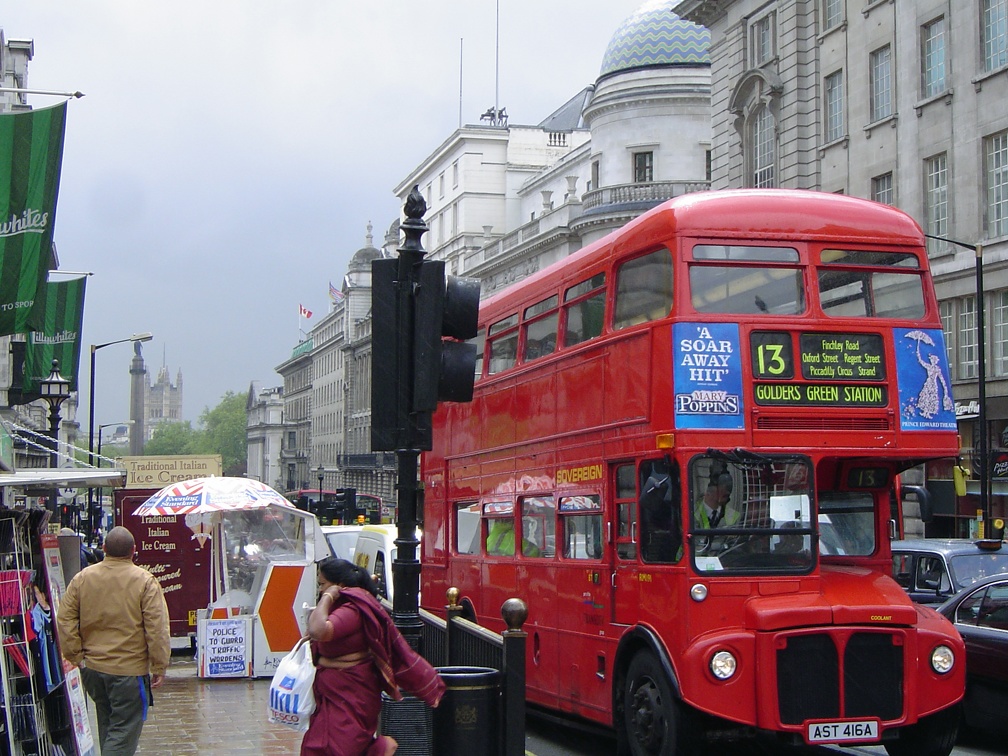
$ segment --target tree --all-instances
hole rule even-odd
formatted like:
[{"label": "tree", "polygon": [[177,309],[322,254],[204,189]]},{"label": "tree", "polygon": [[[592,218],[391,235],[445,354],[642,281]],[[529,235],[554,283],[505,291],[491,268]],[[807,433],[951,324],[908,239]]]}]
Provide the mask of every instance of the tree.
[{"label": "tree", "polygon": [[151,439],[145,444],[144,455],[179,455],[220,454],[222,459],[222,470],[224,475],[239,476],[245,473],[247,466],[247,434],[246,395],[228,391],[216,407],[204,409],[200,416],[198,427],[194,429],[189,421],[161,423],[157,426]]}]

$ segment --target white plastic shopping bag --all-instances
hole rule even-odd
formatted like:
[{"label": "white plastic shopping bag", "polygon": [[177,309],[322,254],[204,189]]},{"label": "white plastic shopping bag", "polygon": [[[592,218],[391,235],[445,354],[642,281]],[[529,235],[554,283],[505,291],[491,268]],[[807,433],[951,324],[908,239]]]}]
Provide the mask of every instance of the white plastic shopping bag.
[{"label": "white plastic shopping bag", "polygon": [[299,732],[307,731],[310,718],[316,707],[313,692],[313,684],[315,672],[310,645],[304,637],[279,663],[270,686],[269,711],[268,722],[285,725]]}]

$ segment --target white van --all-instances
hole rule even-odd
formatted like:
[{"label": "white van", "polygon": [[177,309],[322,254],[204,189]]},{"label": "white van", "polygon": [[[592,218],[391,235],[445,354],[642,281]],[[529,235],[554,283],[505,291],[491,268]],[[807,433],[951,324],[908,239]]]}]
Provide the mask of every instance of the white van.
[{"label": "white van", "polygon": [[[363,525],[358,536],[353,558],[353,562],[367,570],[374,575],[379,588],[379,596],[392,602],[393,592],[392,563],[396,556],[397,548],[394,542],[398,532],[397,526],[391,524]],[[417,529],[416,538],[420,541],[421,531]],[[420,555],[418,545],[417,560]]]}]

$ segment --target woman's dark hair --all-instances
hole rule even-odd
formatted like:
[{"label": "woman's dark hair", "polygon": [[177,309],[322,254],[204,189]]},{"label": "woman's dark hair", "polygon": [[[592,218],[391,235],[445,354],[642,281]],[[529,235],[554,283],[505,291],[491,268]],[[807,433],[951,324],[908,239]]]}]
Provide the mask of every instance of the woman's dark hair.
[{"label": "woman's dark hair", "polygon": [[326,557],[317,563],[318,568],[326,580],[334,584],[349,587],[362,588],[377,597],[379,593],[378,585],[372,577],[365,569],[346,560],[335,557]]}]

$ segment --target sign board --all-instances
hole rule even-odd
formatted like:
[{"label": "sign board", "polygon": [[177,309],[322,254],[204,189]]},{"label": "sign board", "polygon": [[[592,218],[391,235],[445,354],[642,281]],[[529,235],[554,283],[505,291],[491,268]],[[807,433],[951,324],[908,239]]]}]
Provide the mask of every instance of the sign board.
[{"label": "sign board", "polygon": [[250,677],[252,673],[251,657],[252,635],[252,617],[247,616],[238,618],[216,619],[200,618],[198,622],[197,645],[199,656],[199,678],[219,678]]},{"label": "sign board", "polygon": [[159,489],[170,484],[196,478],[212,476],[222,477],[222,459],[220,455],[195,455],[165,456],[127,456],[118,460],[126,471],[125,488]]},{"label": "sign board", "polygon": [[159,489],[116,489],[114,493],[114,523],[125,527],[133,534],[136,544],[135,563],[147,569],[158,578],[164,593],[169,613],[170,632],[173,637],[193,636],[197,631],[196,611],[207,607],[210,600],[210,575],[211,557],[210,524],[208,515],[138,517],[132,513]]}]

